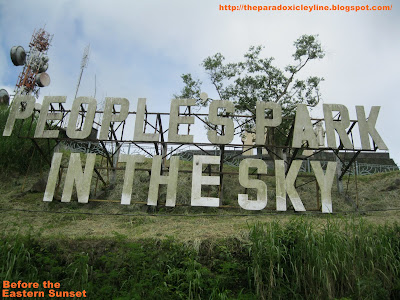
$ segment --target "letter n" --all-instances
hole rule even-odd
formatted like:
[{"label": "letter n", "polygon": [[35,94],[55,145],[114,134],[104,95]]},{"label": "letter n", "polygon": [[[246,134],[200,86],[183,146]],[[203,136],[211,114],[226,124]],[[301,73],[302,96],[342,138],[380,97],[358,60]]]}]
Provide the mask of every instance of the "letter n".
[{"label": "letter n", "polygon": [[63,193],[61,201],[64,202],[70,202],[71,197],[74,184],[75,182],[78,199],[78,202],[83,203],[88,203],[89,195],[90,193],[91,181],[94,168],[96,155],[94,154],[87,154],[86,160],[85,171],[82,171],[80,153],[71,153],[69,164],[65,181]]}]

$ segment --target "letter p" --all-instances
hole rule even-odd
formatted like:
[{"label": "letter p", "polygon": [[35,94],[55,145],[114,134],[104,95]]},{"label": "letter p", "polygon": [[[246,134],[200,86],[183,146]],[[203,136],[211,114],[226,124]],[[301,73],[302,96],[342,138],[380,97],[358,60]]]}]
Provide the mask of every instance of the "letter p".
[{"label": "letter p", "polygon": [[3,132],[3,136],[10,136],[12,132],[16,119],[25,119],[29,117],[32,113],[35,106],[35,97],[30,95],[20,95],[15,97],[11,105],[10,112]]}]

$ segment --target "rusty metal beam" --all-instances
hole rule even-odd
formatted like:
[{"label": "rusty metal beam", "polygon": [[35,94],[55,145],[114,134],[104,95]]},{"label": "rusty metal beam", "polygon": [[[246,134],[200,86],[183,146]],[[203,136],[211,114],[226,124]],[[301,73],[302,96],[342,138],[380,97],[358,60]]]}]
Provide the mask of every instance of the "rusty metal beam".
[{"label": "rusty metal beam", "polygon": [[361,153],[361,151],[357,151],[346,166],[341,170],[341,175],[339,176],[339,180],[342,180],[343,177],[352,164],[360,153]]}]

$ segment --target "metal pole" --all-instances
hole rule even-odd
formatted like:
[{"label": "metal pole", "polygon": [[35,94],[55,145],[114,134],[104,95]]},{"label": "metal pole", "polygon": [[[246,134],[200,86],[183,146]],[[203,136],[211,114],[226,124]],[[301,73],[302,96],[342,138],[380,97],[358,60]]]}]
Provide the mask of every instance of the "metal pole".
[{"label": "metal pole", "polygon": [[220,204],[219,202],[220,206],[221,206],[223,202],[223,169],[224,155],[225,149],[224,151],[225,146],[224,145],[220,145],[220,164],[219,168],[220,174],[220,188],[219,192]]},{"label": "metal pole", "polygon": [[[358,188],[357,171],[355,169],[355,177],[356,193],[356,208],[358,211],[359,207],[359,203]],[[356,165],[355,167],[357,166],[357,162],[356,161]]]},{"label": "metal pole", "polygon": [[319,187],[318,182],[319,181],[315,180],[316,184],[316,190],[317,206],[317,210],[320,210],[321,207],[320,204],[319,189],[320,191]]}]

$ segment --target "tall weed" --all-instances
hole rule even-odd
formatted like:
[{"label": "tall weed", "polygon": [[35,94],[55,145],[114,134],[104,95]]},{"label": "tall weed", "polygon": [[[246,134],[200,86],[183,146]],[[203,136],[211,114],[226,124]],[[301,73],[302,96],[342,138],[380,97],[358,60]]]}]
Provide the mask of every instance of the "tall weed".
[{"label": "tall weed", "polygon": [[390,299],[390,291],[396,292],[400,283],[399,274],[400,269],[399,244],[400,227],[396,225],[375,226],[365,223],[362,219],[350,220],[328,220],[324,226],[317,227],[310,221],[301,219],[294,219],[286,225],[282,225],[277,222],[266,224],[255,224],[251,229],[250,236],[251,244],[249,249],[252,262],[252,268],[254,276],[254,288],[258,296],[262,299],[277,299],[294,298],[317,299],[332,299],[344,297],[351,297],[357,299]]},{"label": "tall weed", "polygon": [[399,224],[380,226],[368,224],[362,219],[346,220],[330,219],[323,225],[318,225],[308,219],[297,218],[285,223],[276,222],[255,224],[251,226],[248,240],[227,239],[218,241],[205,241],[195,249],[172,239],[129,241],[125,236],[119,235],[112,239],[84,239],[80,240],[46,239],[30,234],[24,236],[17,234],[10,236],[2,235],[0,245],[0,276],[3,280],[33,282],[53,281],[60,282],[63,290],[86,290],[89,299],[344,299],[400,299],[400,228]]}]

